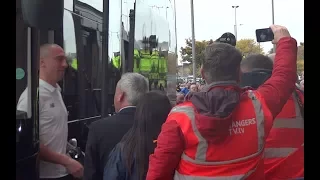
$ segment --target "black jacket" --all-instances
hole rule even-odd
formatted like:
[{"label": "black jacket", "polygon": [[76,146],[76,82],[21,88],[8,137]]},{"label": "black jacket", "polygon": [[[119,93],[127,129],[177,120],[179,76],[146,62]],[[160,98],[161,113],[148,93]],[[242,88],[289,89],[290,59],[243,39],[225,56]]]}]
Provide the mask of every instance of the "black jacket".
[{"label": "black jacket", "polygon": [[120,112],[113,116],[99,120],[91,124],[90,127],[88,138],[86,146],[85,156],[84,171],[84,180],[103,180],[103,175],[104,167],[108,160],[109,153],[122,138],[132,126],[134,117],[135,109],[134,107],[129,107],[120,111]]}]

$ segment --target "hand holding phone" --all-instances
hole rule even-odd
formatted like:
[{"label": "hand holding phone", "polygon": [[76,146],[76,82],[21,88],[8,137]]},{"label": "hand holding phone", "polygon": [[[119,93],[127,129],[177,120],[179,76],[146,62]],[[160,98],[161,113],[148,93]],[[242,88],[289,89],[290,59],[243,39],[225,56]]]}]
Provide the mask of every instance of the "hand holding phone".
[{"label": "hand holding phone", "polygon": [[270,28],[271,28],[274,35],[274,40],[272,42],[273,44],[277,44],[280,39],[284,37],[291,37],[289,32],[286,27],[278,25],[271,25]]},{"label": "hand holding phone", "polygon": [[257,42],[265,42],[272,41],[273,44],[277,44],[280,39],[284,37],[291,37],[289,32],[288,31],[286,27],[278,25],[271,25],[270,28],[258,29],[256,31],[256,36]]},{"label": "hand holding phone", "polygon": [[256,32],[256,36],[257,42],[263,42],[272,41],[274,39],[274,35],[272,29],[270,28],[265,28],[263,29],[257,29]]}]

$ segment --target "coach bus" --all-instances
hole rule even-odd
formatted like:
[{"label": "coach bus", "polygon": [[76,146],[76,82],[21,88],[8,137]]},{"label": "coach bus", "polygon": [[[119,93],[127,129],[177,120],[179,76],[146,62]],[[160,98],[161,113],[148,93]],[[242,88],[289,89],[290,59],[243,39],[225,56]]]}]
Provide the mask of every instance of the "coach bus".
[{"label": "coach bus", "polygon": [[136,72],[142,74],[149,79],[150,89],[165,90],[171,100],[175,100],[177,52],[175,21],[175,12],[174,1],[168,0],[135,0],[57,0],[53,1],[31,0],[16,0],[16,105],[21,94],[27,86],[28,90],[28,103],[29,107],[28,112],[16,111],[16,179],[37,179],[37,156],[39,148],[38,121],[38,72],[39,48],[41,44],[54,43],[64,48],[69,66],[66,71],[64,79],[60,83],[63,98],[69,114],[69,139],[76,138],[80,148],[84,151],[88,129],[88,125],[94,121],[114,114],[113,99],[116,83],[124,72]]}]

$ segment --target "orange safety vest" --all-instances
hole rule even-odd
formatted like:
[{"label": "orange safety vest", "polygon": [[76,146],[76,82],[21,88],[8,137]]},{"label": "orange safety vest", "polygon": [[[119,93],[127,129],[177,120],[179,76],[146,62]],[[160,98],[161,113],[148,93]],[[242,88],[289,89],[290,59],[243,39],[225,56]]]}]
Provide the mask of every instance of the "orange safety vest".
[{"label": "orange safety vest", "polygon": [[174,180],[202,180],[206,179],[215,180],[241,180],[245,179],[260,180],[264,180],[263,154],[266,136],[265,129],[271,129],[272,124],[272,116],[270,112],[258,97],[253,91],[249,90],[241,100],[240,105],[235,110],[232,121],[232,126],[227,130],[233,133],[226,137],[223,142],[215,144],[208,141],[202,136],[196,124],[196,120],[199,115],[193,106],[191,102],[186,102],[173,108],[169,116],[167,121],[173,120],[179,124],[186,142],[186,146],[182,155],[174,176]]},{"label": "orange safety vest", "polygon": [[298,101],[298,94],[295,92],[289,99],[275,120],[272,128],[266,142],[265,154],[265,158],[264,162],[265,166],[265,171],[266,179],[278,180],[283,179],[291,179],[295,178],[304,177],[304,120],[301,113]]}]

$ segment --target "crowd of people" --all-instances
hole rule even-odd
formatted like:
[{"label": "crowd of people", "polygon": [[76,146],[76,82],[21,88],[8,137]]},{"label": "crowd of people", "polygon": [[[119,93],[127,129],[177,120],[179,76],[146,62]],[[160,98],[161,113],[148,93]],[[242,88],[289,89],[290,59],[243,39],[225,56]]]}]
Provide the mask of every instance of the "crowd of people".
[{"label": "crowd of people", "polygon": [[304,72],[303,70],[300,76],[299,75],[300,79],[299,77],[297,84],[297,87],[303,91],[304,91]]},{"label": "crowd of people", "polygon": [[[303,91],[296,86],[297,80],[297,43],[285,27],[272,24],[271,28],[274,34],[273,42],[277,46],[274,60],[264,55],[252,55],[242,59],[241,53],[233,46],[226,43],[212,43],[205,48],[205,58],[201,68],[201,75],[207,85],[189,83],[184,85],[177,95],[177,104],[173,106],[164,92],[160,91],[149,91],[148,79],[137,73],[129,73],[123,74],[116,87],[116,92],[114,97],[115,115],[91,123],[85,151],[85,158],[83,166],[66,155],[67,128],[66,119],[67,115],[57,83],[64,76],[61,72],[66,66],[65,61],[58,61],[59,57],[63,56],[63,49],[55,45],[45,45],[40,52],[40,104],[39,111],[40,126],[40,178],[45,179],[55,179],[66,180],[74,177],[86,180],[183,180],[202,180],[206,179],[221,180],[256,180],[299,179],[304,177],[304,98]],[[18,109],[25,109],[26,100],[24,96],[19,99]],[[57,112],[52,112],[50,108],[52,101],[60,105]],[[50,122],[54,128],[49,129]]]},{"label": "crowd of people", "polygon": [[190,92],[198,92],[202,90],[200,89],[202,89],[204,85],[199,83],[192,83],[188,82],[190,83],[181,83],[183,84],[179,83],[177,86],[176,92],[177,90],[176,99],[176,104],[179,104],[183,102],[184,101],[184,97]]}]

